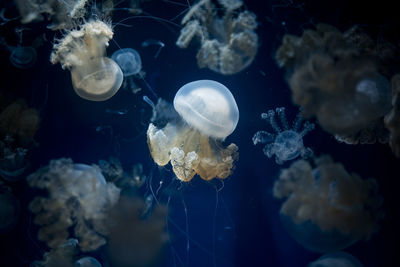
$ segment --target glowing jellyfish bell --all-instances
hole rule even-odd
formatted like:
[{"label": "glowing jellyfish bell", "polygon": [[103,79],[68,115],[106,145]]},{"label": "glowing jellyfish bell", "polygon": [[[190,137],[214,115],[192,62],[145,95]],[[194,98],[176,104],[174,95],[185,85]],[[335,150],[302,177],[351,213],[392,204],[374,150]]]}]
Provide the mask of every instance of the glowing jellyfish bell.
[{"label": "glowing jellyfish bell", "polygon": [[239,119],[239,113],[237,105],[233,96],[229,90],[223,84],[210,80],[199,80],[183,85],[176,94],[174,100],[174,108],[179,114],[189,125],[198,130],[205,135],[219,139],[224,139],[234,131]]},{"label": "glowing jellyfish bell", "polygon": [[26,69],[32,67],[35,63],[37,58],[37,54],[35,49],[32,47],[17,46],[19,47],[14,47],[11,49],[11,53],[9,57],[11,63],[16,67],[22,69]]},{"label": "glowing jellyfish bell", "polygon": [[139,53],[135,50],[131,48],[125,48],[115,51],[111,58],[118,64],[122,71],[124,77],[126,77],[131,76],[137,74],[141,71],[142,65],[141,59]]}]

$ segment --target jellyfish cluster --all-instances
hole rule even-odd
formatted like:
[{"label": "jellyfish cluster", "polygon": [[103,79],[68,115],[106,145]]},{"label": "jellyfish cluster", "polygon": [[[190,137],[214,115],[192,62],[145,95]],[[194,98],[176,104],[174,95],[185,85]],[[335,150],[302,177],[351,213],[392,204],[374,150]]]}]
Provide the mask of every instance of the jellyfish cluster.
[{"label": "jellyfish cluster", "polygon": [[82,98],[93,101],[103,101],[109,99],[118,92],[123,80],[123,74],[121,69],[115,61],[106,56],[106,49],[108,42],[113,36],[112,28],[108,25],[100,20],[92,20],[83,25],[77,30],[72,30],[61,39],[55,42],[51,56],[51,61],[53,64],[60,63],[63,69],[68,68],[71,72],[72,83],[76,93]]},{"label": "jellyfish cluster", "polygon": [[303,138],[308,132],[312,130],[315,126],[307,121],[304,124],[303,129],[300,129],[302,121],[301,114],[298,114],[296,119],[294,122],[292,127],[289,126],[285,113],[285,107],[276,108],[276,114],[279,116],[283,129],[281,129],[275,120],[275,110],[270,110],[266,113],[261,114],[261,118],[267,120],[276,133],[275,135],[265,131],[260,131],[256,132],[252,139],[254,145],[260,143],[264,144],[267,143],[263,150],[265,155],[269,158],[273,157],[275,154],[276,163],[281,164],[285,161],[294,159],[300,156],[304,158],[310,157],[313,153],[311,149],[304,147]]},{"label": "jellyfish cluster", "polygon": [[159,166],[163,166],[171,162],[176,177],[181,181],[188,182],[197,174],[204,180],[210,180],[216,177],[220,179],[227,178],[231,173],[234,166],[234,162],[238,155],[238,147],[233,143],[224,148],[220,142],[234,131],[238,122],[239,116],[238,108],[234,98],[230,91],[223,85],[215,81],[209,80],[201,80],[187,83],[179,89],[174,98],[174,108],[179,115],[178,120],[169,122],[161,129],[151,122],[147,131],[147,138],[150,152],[154,160]]},{"label": "jellyfish cluster", "polygon": [[186,48],[194,37],[200,40],[201,46],[197,54],[197,63],[200,68],[208,68],[218,73],[229,75],[237,73],[241,71],[250,65],[256,56],[258,48],[258,37],[254,30],[257,28],[256,14],[249,11],[239,11],[243,4],[242,0],[220,0],[216,1],[221,7],[224,13],[221,17],[214,11],[217,9],[212,0],[201,0],[191,7],[182,20],[180,24],[184,25],[176,42],[176,45],[181,48]]}]

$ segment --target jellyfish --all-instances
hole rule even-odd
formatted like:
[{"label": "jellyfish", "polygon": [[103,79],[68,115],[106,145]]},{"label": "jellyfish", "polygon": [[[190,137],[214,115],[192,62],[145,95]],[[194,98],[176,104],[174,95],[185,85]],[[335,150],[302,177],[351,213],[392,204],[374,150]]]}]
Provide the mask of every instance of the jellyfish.
[{"label": "jellyfish", "polygon": [[[367,134],[379,134],[381,131],[373,131],[371,127],[381,127],[383,124],[382,117],[388,113],[391,107],[391,89],[387,74],[380,71],[386,67],[375,51],[379,51],[376,44],[367,34],[362,32],[359,27],[353,27],[343,33],[331,26],[323,24],[318,24],[315,30],[306,30],[301,37],[290,35],[285,36],[281,45],[276,54],[276,60],[279,66],[285,67],[288,73],[288,83],[292,91],[292,98],[294,103],[302,107],[303,116],[307,118],[315,116],[323,129],[341,139],[365,138]],[[372,141],[360,139],[360,143],[366,143]],[[359,133],[367,129],[366,133]],[[378,135],[375,140],[381,139]]]},{"label": "jellyfish", "polygon": [[74,259],[78,253],[77,247],[79,243],[77,239],[71,239],[73,238],[67,240],[58,246],[54,248],[52,248],[49,252],[45,252],[41,261],[35,261],[29,266],[34,267],[52,267],[56,266],[63,267],[71,267],[75,266]]},{"label": "jellyfish", "polygon": [[9,188],[1,184],[0,180],[0,234],[10,231],[17,223],[19,218],[20,210],[20,204],[17,198],[16,199]]},{"label": "jellyfish", "polygon": [[290,129],[285,113],[285,107],[276,108],[276,109],[276,112],[280,118],[283,129],[279,127],[275,120],[275,114],[274,110],[269,110],[268,113],[262,113],[261,117],[269,122],[276,133],[275,135],[264,131],[258,131],[252,138],[254,145],[260,143],[264,144],[267,143],[263,150],[264,154],[270,158],[275,155],[276,163],[281,164],[285,161],[291,160],[297,158],[299,155],[304,158],[310,157],[313,153],[311,149],[303,146],[303,137],[314,128],[314,124],[305,121],[302,131],[300,128],[302,121],[301,113],[299,113],[292,127]]},{"label": "jellyfish", "polygon": [[93,101],[103,101],[112,97],[119,89],[122,83],[123,78],[123,74],[117,63],[106,56],[106,49],[108,42],[113,36],[113,32],[111,26],[99,20],[91,20],[83,25],[77,30],[72,30],[60,40],[56,40],[51,57],[52,64],[61,63],[63,69],[68,68],[71,72],[72,83],[76,93],[82,98]]},{"label": "jellyfish", "polygon": [[96,259],[92,257],[86,256],[87,257],[83,257],[76,261],[75,264],[76,267],[102,267],[102,266]]},{"label": "jellyfish", "polygon": [[[139,53],[135,50],[131,48],[124,48],[114,52],[111,58],[113,60],[119,65],[122,71],[124,77],[128,79],[127,83],[134,94],[142,90],[134,83],[133,77],[143,78],[144,74],[142,70],[142,64],[141,59]],[[126,82],[126,80],[123,81]]]},{"label": "jellyfish", "polygon": [[93,251],[106,243],[107,229],[105,225],[109,211],[117,202],[121,191],[112,183],[107,182],[96,165],[75,164],[69,159],[51,160],[49,165],[38,170],[27,178],[28,184],[32,187],[45,190],[49,193],[46,197],[38,196],[33,199],[29,205],[30,209],[36,216],[33,222],[41,227],[38,234],[39,240],[44,241],[51,248],[56,248],[65,242],[69,237],[70,233],[74,235],[79,241],[79,246],[82,251]]},{"label": "jellyfish", "polygon": [[[201,0],[194,4],[189,10],[182,20],[181,24],[185,25],[182,29],[178,38],[176,45],[181,48],[186,48],[194,37],[198,38],[201,43],[201,47],[197,54],[197,63],[200,68],[208,68],[220,74],[229,75],[237,73],[241,71],[250,65],[254,59],[258,49],[258,35],[253,31],[257,28],[256,15],[248,11],[238,11],[243,5],[242,0],[218,0],[218,4],[222,5],[222,12],[216,12],[217,8],[211,0]],[[220,13],[224,13],[222,17],[219,16]]]},{"label": "jellyfish", "polygon": [[13,182],[17,181],[23,178],[28,169],[30,165],[27,155],[29,150],[21,147],[13,148],[13,140],[10,136],[6,136],[2,142],[0,139],[0,176],[5,180]]},{"label": "jellyfish", "polygon": [[378,223],[383,218],[382,205],[383,200],[378,191],[378,184],[373,178],[363,179],[355,173],[349,174],[341,163],[335,163],[330,156],[323,156],[315,159],[315,168],[308,162],[304,160],[299,160],[295,162],[287,169],[282,170],[278,180],[274,182],[273,193],[275,198],[286,199],[280,210],[280,217],[283,225],[289,234],[302,246],[309,250],[321,253],[331,252],[343,249],[360,240],[368,240],[379,228]]},{"label": "jellyfish", "polygon": [[[73,27],[74,25],[73,21],[75,20],[82,19],[86,13],[85,7],[88,0],[65,0],[61,1],[47,0],[15,0],[19,12],[21,16],[21,22],[25,24],[37,21],[42,21],[45,17],[49,19],[52,23],[47,28],[54,30],[67,29]],[[47,16],[43,16],[44,13]]]},{"label": "jellyfish", "polygon": [[218,82],[210,80],[199,80],[185,84],[179,89],[174,98],[173,105],[177,113],[176,119],[171,119],[162,129],[150,122],[147,133],[147,139],[151,155],[156,164],[163,166],[171,162],[176,177],[181,181],[188,182],[197,174],[204,180],[210,180],[216,177],[220,179],[226,179],[231,173],[238,155],[238,147],[233,143],[225,148],[222,145],[222,141],[234,131],[238,122],[239,116],[238,108],[234,98],[228,88]]},{"label": "jellyfish", "polygon": [[332,252],[334,253],[329,253],[322,256],[318,259],[314,261],[307,265],[307,267],[363,267],[363,264],[360,263],[360,261],[350,254],[345,252]]},{"label": "jellyfish", "polygon": [[37,53],[35,49],[31,46],[26,46],[22,45],[22,41],[21,37],[22,35],[20,32],[19,37],[19,41],[17,45],[18,46],[12,46],[8,44],[7,43],[4,39],[5,38],[0,37],[0,44],[6,47],[6,49],[10,52],[9,59],[13,66],[20,69],[26,69],[30,68],[36,63],[37,57]]}]

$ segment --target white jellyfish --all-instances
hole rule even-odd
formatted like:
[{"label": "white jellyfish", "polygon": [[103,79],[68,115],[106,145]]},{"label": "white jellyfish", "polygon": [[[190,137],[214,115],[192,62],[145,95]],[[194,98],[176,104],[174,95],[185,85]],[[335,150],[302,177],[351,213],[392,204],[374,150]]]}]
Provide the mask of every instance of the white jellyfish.
[{"label": "white jellyfish", "polygon": [[[133,77],[143,78],[144,74],[142,70],[142,65],[141,58],[138,52],[131,48],[125,48],[117,50],[110,58],[118,64],[122,71],[124,77],[127,78],[127,82],[133,93],[136,93],[140,91],[140,88],[134,83]],[[126,81],[124,79],[124,84]]]},{"label": "white jellyfish", "polygon": [[60,40],[56,40],[51,57],[51,62],[54,64],[60,62],[63,68],[67,68],[71,71],[72,83],[77,94],[82,98],[93,101],[103,101],[112,97],[119,89],[122,83],[123,78],[123,74],[118,64],[106,56],[106,49],[108,42],[113,36],[113,32],[111,26],[99,20],[95,20],[88,22],[81,26],[79,30],[72,30]]},{"label": "white jellyfish", "polygon": [[217,177],[221,179],[227,178],[231,174],[234,161],[237,157],[237,153],[238,147],[233,143],[224,149],[221,143],[224,139],[234,131],[238,122],[239,116],[238,108],[234,98],[230,91],[223,85],[215,81],[209,80],[198,80],[187,84],[180,88],[176,94],[174,100],[174,108],[179,115],[177,119],[172,119],[161,129],[150,123],[147,133],[148,141],[150,152],[154,160],[158,165],[163,166],[171,162],[174,172],[178,179],[185,181],[190,181],[197,173],[203,180],[209,180]]}]

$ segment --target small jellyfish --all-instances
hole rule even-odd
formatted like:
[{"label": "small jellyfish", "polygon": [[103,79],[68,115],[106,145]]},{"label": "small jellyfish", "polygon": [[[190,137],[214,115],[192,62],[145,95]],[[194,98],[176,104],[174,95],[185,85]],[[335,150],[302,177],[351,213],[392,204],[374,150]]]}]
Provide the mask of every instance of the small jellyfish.
[{"label": "small jellyfish", "polygon": [[93,101],[103,101],[112,97],[119,89],[122,83],[123,78],[123,74],[117,63],[106,56],[106,49],[108,42],[113,36],[113,32],[111,26],[99,20],[94,20],[86,23],[77,30],[72,30],[60,40],[56,40],[51,57],[51,62],[54,64],[60,62],[63,68],[67,68],[71,71],[72,83],[76,93],[82,98]]},{"label": "small jellyfish", "polygon": [[307,267],[362,267],[364,266],[360,261],[350,254],[345,252],[332,252],[334,253],[329,253],[322,256],[318,259],[308,264]]},{"label": "small jellyfish", "polygon": [[276,163],[281,164],[285,161],[291,160],[297,158],[299,155],[304,158],[311,156],[313,153],[311,149],[303,146],[303,137],[310,131],[314,129],[314,124],[305,121],[302,131],[300,128],[302,121],[301,113],[299,113],[292,127],[290,129],[285,113],[285,107],[281,107],[276,109],[276,112],[279,116],[283,127],[283,131],[278,125],[275,120],[275,114],[274,110],[269,110],[268,113],[261,113],[261,118],[268,120],[273,129],[275,130],[276,134],[272,134],[265,131],[258,131],[252,138],[254,145],[261,143],[263,144],[268,143],[263,150],[264,154],[269,158],[275,155]]},{"label": "small jellyfish", "polygon": [[114,52],[111,58],[119,65],[122,71],[124,77],[128,79],[128,83],[130,88],[133,93],[137,93],[141,89],[134,83],[133,77],[143,78],[144,73],[140,70],[142,70],[142,65],[141,58],[138,52],[131,48],[124,48]]},{"label": "small jellyfish", "polygon": [[[8,45],[6,41],[2,38],[0,36],[0,44],[6,47],[7,49],[10,53],[9,59],[13,66],[20,69],[27,69],[31,67],[36,63],[37,57],[37,53],[35,49],[33,47],[29,46],[23,46],[22,43],[22,37],[19,37],[19,43],[15,46]],[[21,32],[19,36],[22,36]]]},{"label": "small jellyfish", "polygon": [[102,267],[102,266],[95,258],[91,257],[83,257],[75,262],[75,267]]},{"label": "small jellyfish", "polygon": [[[161,129],[150,123],[147,133],[149,149],[154,161],[161,167],[171,162],[176,177],[182,181],[189,182],[197,173],[203,180],[210,180],[216,177],[222,179],[227,178],[231,173],[234,166],[233,164],[238,154],[238,147],[232,143],[228,147],[224,148],[222,144],[223,140],[234,131],[238,122],[239,116],[238,108],[235,100],[228,88],[218,82],[210,80],[198,80],[187,84],[181,87],[176,94],[174,100],[174,107],[179,116],[175,116]],[[154,121],[163,121],[156,118]]]}]

